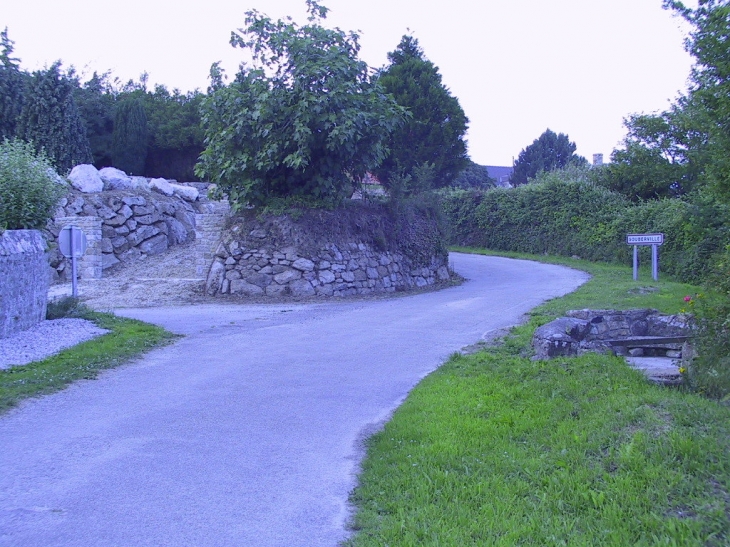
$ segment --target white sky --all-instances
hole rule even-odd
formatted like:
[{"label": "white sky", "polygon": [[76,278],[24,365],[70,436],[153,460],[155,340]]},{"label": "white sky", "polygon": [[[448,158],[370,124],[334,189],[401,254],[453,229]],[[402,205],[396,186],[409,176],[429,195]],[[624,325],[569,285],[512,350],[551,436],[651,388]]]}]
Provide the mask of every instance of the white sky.
[{"label": "white sky", "polygon": [[[661,0],[409,0],[321,0],[331,10],[326,25],[361,31],[362,57],[371,67],[380,67],[409,28],[431,61],[439,67],[444,83],[458,99],[470,120],[468,138],[471,159],[484,165],[506,165],[547,128],[567,134],[578,146],[577,152],[591,160],[594,153],[603,153],[606,159],[626,133],[621,122],[629,113],[663,111],[686,85],[692,60],[682,47],[687,28],[669,12],[661,9]],[[305,0],[0,0],[0,29],[7,26],[24,70],[40,69],[58,59],[86,74],[109,70],[124,81],[148,71],[151,84],[160,83],[186,91],[198,88],[205,91],[210,63],[220,60],[232,76],[244,54],[228,45],[231,30],[244,25],[245,11],[253,7],[275,18],[291,15],[300,23],[305,23]]]}]

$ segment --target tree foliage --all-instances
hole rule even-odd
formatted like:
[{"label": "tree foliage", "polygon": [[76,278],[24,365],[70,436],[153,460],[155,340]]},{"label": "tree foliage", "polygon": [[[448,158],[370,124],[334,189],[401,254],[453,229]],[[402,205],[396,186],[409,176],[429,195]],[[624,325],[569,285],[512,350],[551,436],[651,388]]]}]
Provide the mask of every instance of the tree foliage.
[{"label": "tree foliage", "polygon": [[4,31],[0,32],[0,75],[0,139],[13,137],[16,133],[16,125],[21,112],[25,86],[27,77],[19,68],[19,59],[12,57],[15,42],[9,39],[7,26]]},{"label": "tree foliage", "polygon": [[695,59],[692,75],[692,86],[688,94],[677,106],[684,112],[691,116],[693,129],[707,137],[705,180],[711,190],[723,201],[730,202],[730,2],[726,0],[699,0],[697,9],[689,9],[681,1],[665,0],[664,5],[678,13],[692,25],[693,29],[686,43],[686,48]]},{"label": "tree foliage", "polygon": [[496,181],[490,177],[486,166],[482,166],[470,160],[467,165],[458,175],[453,181],[452,186],[463,188],[488,188],[496,186]]},{"label": "tree foliage", "polygon": [[197,91],[183,94],[175,88],[171,93],[164,85],[157,85],[153,92],[144,93],[143,102],[148,121],[149,139],[149,146],[145,168],[145,176],[174,178],[180,180],[191,180],[195,178],[194,167],[204,148],[204,134],[201,124],[200,109],[204,95]]},{"label": "tree foliage", "polygon": [[576,146],[567,135],[561,133],[557,134],[548,128],[538,139],[521,151],[515,164],[510,180],[514,186],[525,184],[531,179],[535,178],[539,172],[563,168],[571,164],[584,164],[588,163],[583,157],[575,154]]},{"label": "tree foliage", "polygon": [[38,152],[43,151],[59,171],[67,171],[77,164],[90,163],[92,158],[85,128],[74,99],[74,83],[60,72],[60,62],[56,62],[50,68],[33,73],[26,91],[16,133],[19,137],[28,142],[32,142]]},{"label": "tree foliage", "polygon": [[143,175],[148,147],[148,140],[147,117],[141,100],[135,97],[125,99],[117,106],[112,141],[112,157],[114,166],[132,175]]},{"label": "tree foliage", "polygon": [[113,87],[109,80],[109,73],[98,74],[94,72],[91,78],[83,84],[77,81],[75,89],[75,98],[81,116],[84,122],[94,164],[98,168],[112,166],[112,143],[114,127],[115,109],[115,95]]},{"label": "tree foliage", "polygon": [[381,163],[387,154],[386,138],[402,121],[403,111],[372,78],[366,63],[358,59],[359,43],[357,33],[325,28],[320,24],[328,10],[313,0],[307,0],[310,24],[299,26],[291,21],[274,21],[254,10],[247,12],[246,27],[231,34],[231,45],[249,50],[254,60],[253,67],[243,66],[231,84],[223,85],[218,65],[211,68],[211,92],[201,105],[207,145],[195,170],[198,174],[218,183],[218,190],[236,204],[262,204],[273,198],[293,196],[336,202],[349,194],[367,172]]},{"label": "tree foliage", "polygon": [[48,220],[52,215],[59,200],[68,190],[63,184],[57,182],[58,176],[43,153],[37,153],[30,144],[16,139],[11,140],[5,139],[0,144],[0,231],[7,229],[35,229],[44,228]]},{"label": "tree foliage", "polygon": [[429,165],[433,166],[435,186],[448,186],[469,164],[464,137],[467,129],[468,119],[458,101],[443,84],[438,68],[426,58],[417,40],[411,36],[404,35],[395,51],[388,53],[390,64],[380,75],[379,80],[385,91],[393,95],[399,105],[406,107],[411,115],[403,126],[394,131],[390,140],[391,153],[375,173],[387,185],[394,176],[414,176],[414,169]]}]

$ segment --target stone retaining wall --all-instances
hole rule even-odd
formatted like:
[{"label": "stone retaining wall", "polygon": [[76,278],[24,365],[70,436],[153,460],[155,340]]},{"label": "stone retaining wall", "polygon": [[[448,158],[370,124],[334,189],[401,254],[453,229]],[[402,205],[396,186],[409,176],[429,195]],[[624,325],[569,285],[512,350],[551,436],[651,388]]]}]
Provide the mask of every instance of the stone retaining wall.
[{"label": "stone retaining wall", "polygon": [[[196,217],[202,202],[190,202],[177,195],[169,196],[138,189],[133,190],[115,190],[89,194],[73,190],[61,203],[54,222],[49,225],[46,235],[50,243],[55,243],[60,230],[65,224],[74,223],[83,229],[91,243],[99,247],[89,247],[89,263],[80,277],[100,277],[103,270],[120,263],[163,252],[171,246],[195,240]],[[70,262],[55,248],[51,253],[50,262],[55,274],[55,280],[70,280]]]},{"label": "stone retaining wall", "polygon": [[9,230],[0,234],[0,295],[0,338],[5,338],[15,333],[32,327],[45,318],[49,280],[45,241],[40,231],[34,230]]},{"label": "stone retaining wall", "polygon": [[[318,224],[303,224],[282,216],[274,221],[264,222],[240,220],[231,226],[218,246],[206,280],[206,291],[211,294],[278,297],[343,296],[393,292],[425,287],[450,280],[446,250],[429,245],[427,237],[415,243],[415,235],[403,242],[403,247],[419,245],[419,261],[413,258],[400,249],[379,249],[364,233],[362,238],[355,239],[341,227],[332,229],[329,236],[320,237],[328,218],[322,218]],[[362,225],[366,220],[357,219],[353,223]],[[370,217],[379,220],[376,213]]]}]

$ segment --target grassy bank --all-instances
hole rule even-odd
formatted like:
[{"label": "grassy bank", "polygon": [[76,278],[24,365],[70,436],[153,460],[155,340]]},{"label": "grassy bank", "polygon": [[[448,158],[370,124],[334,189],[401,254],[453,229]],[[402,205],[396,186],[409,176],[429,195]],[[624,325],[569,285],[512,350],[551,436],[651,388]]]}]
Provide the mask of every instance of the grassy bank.
[{"label": "grassy bank", "polygon": [[80,379],[94,379],[102,370],[115,367],[125,363],[156,347],[169,343],[177,337],[162,328],[135,320],[115,316],[111,314],[86,311],[81,317],[94,321],[99,327],[112,331],[102,336],[70,348],[44,360],[0,371],[0,413],[5,412],[23,399],[53,392],[63,389],[69,384]]},{"label": "grassy bank", "polygon": [[351,497],[358,510],[352,522],[356,533],[348,546],[492,545],[647,545],[718,546],[730,543],[730,408],[685,391],[654,386],[616,357],[594,355],[535,363],[529,359],[529,341],[534,328],[569,309],[652,307],[675,313],[683,306],[683,296],[698,291],[697,287],[668,281],[633,283],[630,269],[561,258],[560,262],[590,272],[594,278],[574,293],[535,309],[528,324],[518,328],[504,344],[470,356],[456,356],[418,385],[382,431],[371,438],[359,485]]}]

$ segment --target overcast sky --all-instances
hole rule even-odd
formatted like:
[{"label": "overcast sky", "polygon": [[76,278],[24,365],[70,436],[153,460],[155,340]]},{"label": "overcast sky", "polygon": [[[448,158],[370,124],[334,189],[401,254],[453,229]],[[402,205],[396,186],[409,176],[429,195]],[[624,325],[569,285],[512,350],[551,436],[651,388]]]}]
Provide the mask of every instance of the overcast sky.
[{"label": "overcast sky", "polygon": [[[386,65],[387,55],[409,30],[418,39],[427,57],[439,67],[443,80],[469,117],[468,148],[473,161],[486,165],[510,165],[520,152],[547,128],[567,134],[578,145],[578,153],[591,160],[594,153],[603,153],[606,159],[626,134],[621,121],[630,113],[662,111],[686,86],[692,60],[682,47],[688,28],[661,7],[660,0],[321,0],[331,11],[325,24],[361,32],[362,57],[372,68]],[[275,18],[291,15],[300,23],[305,22],[305,0],[0,0],[0,29],[7,26],[24,70],[40,69],[58,59],[86,74],[108,70],[125,81],[147,71],[151,82],[186,91],[197,88],[205,91],[210,63],[220,60],[231,75],[244,56],[228,44],[231,30],[243,26],[246,10],[254,8]]]}]

